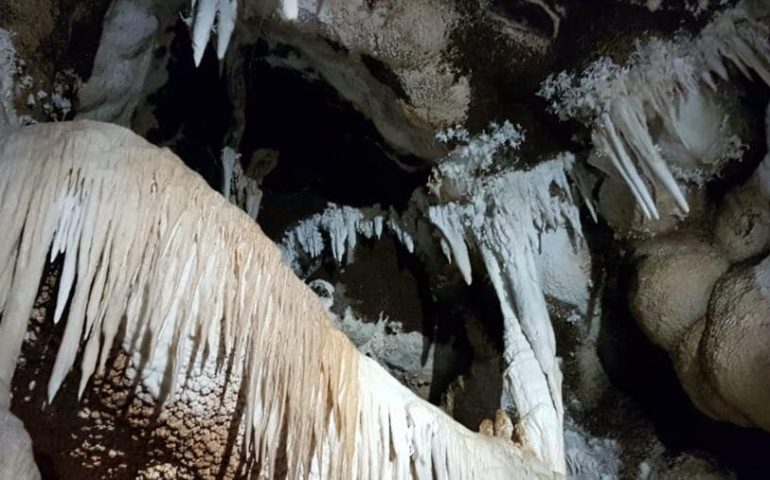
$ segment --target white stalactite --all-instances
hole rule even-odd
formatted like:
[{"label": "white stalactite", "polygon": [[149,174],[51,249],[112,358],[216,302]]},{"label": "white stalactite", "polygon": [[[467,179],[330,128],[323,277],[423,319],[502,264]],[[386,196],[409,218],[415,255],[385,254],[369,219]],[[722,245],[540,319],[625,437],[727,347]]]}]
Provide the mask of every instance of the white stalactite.
[{"label": "white stalactite", "polygon": [[[192,16],[190,23],[192,27],[192,42],[195,65],[199,66],[210,38],[215,31],[216,34],[216,53],[219,60],[224,60],[236,25],[238,16],[238,0],[191,0],[190,5]],[[299,15],[299,6],[297,0],[279,0],[278,13],[284,19],[290,21],[296,20]]]},{"label": "white stalactite", "polygon": [[217,18],[218,25],[217,30],[217,58],[221,60],[225,57],[229,43],[236,25],[238,4],[236,0],[219,0],[219,8]]},{"label": "white stalactite", "polygon": [[[567,228],[573,233],[573,242],[580,242],[582,236],[578,210],[573,201],[567,175],[574,162],[574,155],[565,154],[525,171],[501,167],[494,157],[504,146],[516,150],[524,139],[523,134],[509,123],[492,126],[490,131],[471,139],[461,131],[459,137],[454,129],[449,136],[464,143],[435,168],[431,188],[440,203],[429,206],[427,216],[442,234],[453,261],[469,283],[471,279],[470,250],[479,252],[487,273],[496,291],[504,321],[504,382],[502,407],[518,411],[519,427],[524,443],[556,471],[564,472],[563,415],[560,368],[557,361],[555,339],[538,271],[536,254],[540,249],[540,236],[545,230]],[[552,186],[560,193],[552,197]]]},{"label": "white stalactite", "polygon": [[[504,148],[517,149],[525,138],[519,129],[506,122],[473,139],[461,127],[439,134],[440,141],[461,141],[461,145],[436,167],[429,188],[439,203],[432,204],[419,194],[413,196],[409,218],[417,217],[420,222],[428,222],[442,234],[441,247],[451,263],[455,264],[467,283],[472,283],[471,251],[478,252],[498,296],[504,320],[504,389],[501,407],[518,412],[520,419],[519,429],[528,448],[555,471],[565,472],[562,419],[561,373],[557,362],[554,333],[548,313],[538,263],[550,258],[539,258],[541,234],[548,230],[565,229],[573,233],[572,242],[581,242],[581,229],[578,210],[572,199],[566,173],[573,167],[574,155],[565,154],[525,172],[508,169],[492,173],[500,162],[493,157]],[[303,251],[313,258],[321,255],[328,235],[333,257],[339,262],[355,248],[357,235],[372,238],[376,223],[385,217],[378,211],[333,206],[322,213],[302,222],[287,233],[282,244],[288,263],[299,270],[296,252]],[[588,277],[579,272],[585,292],[576,287],[568,301],[585,309]],[[387,226],[391,229],[410,222],[397,218],[391,213]],[[551,187],[555,187],[561,195],[551,196]],[[582,263],[571,270],[586,268]]]},{"label": "white stalactite", "polygon": [[219,4],[219,0],[196,0],[195,5],[192,32],[192,42],[194,59],[196,66],[199,66],[208,43],[216,18]]},{"label": "white stalactite", "polygon": [[460,219],[451,214],[451,210],[432,208],[427,212],[431,221],[439,230],[442,234],[445,241],[449,248],[449,254],[448,259],[455,264],[468,286],[472,283],[472,270],[468,248],[465,237],[462,235],[463,229],[462,225],[458,223]]},{"label": "white stalactite", "polygon": [[[487,273],[497,293],[504,320],[504,396],[501,406],[518,411],[520,419],[519,426],[525,444],[556,471],[565,472],[562,415],[561,374],[556,357],[555,339],[536,265],[535,254],[538,250],[540,233],[547,229],[570,227],[579,240],[581,233],[578,210],[572,202],[566,172],[575,158],[569,155],[541,164],[529,171],[509,171],[478,180],[473,187],[468,185],[473,176],[456,168],[438,168],[442,172],[452,172],[448,177],[440,176],[442,188],[459,191],[452,183],[456,177],[462,184],[467,198],[429,207],[429,217],[442,233],[450,248],[454,262],[469,280],[468,244],[480,252]],[[551,197],[550,186],[555,186],[565,198]]]},{"label": "white stalactite", "polygon": [[92,374],[103,369],[119,330],[125,330],[122,346],[150,361],[167,356],[168,398],[183,385],[186,372],[180,370],[187,356],[181,344],[191,341],[196,347],[195,363],[234,360],[244,380],[246,447],[268,466],[266,472],[272,478],[281,438],[285,438],[288,478],[295,478],[315,468],[322,478],[410,478],[552,478],[554,474],[511,442],[470,432],[396,382],[373,361],[361,356],[342,333],[332,328],[317,297],[283,265],[279,251],[248,216],[213,191],[168,150],[156,148],[124,128],[92,122],[61,123],[29,126],[0,138],[0,220],[4,226],[0,241],[0,372],[0,403],[7,402],[11,380],[49,251],[65,255],[63,271],[76,273],[73,281],[61,282],[58,300],[71,302],[49,392],[54,397],[63,376],[71,372],[81,346],[81,390]]},{"label": "white stalactite", "polygon": [[[680,38],[669,42],[654,39],[643,45],[638,45],[627,66],[621,67],[604,58],[597,61],[577,79],[564,73],[552,77],[542,85],[540,94],[552,102],[551,109],[563,119],[572,118],[580,120],[593,127],[592,141],[597,152],[627,184],[645,216],[656,219],[660,217],[654,198],[655,188],[663,188],[672,195],[680,211],[685,214],[690,210],[687,201],[675,178],[675,174],[682,180],[700,182],[717,172],[723,162],[740,157],[742,150],[740,141],[726,126],[726,114],[712,101],[717,87],[713,75],[728,79],[727,62],[751,79],[753,73],[770,86],[770,27],[748,15],[741,5],[720,14],[693,39]],[[664,133],[652,132],[650,119],[660,121]],[[665,150],[659,143],[665,140]]]}]

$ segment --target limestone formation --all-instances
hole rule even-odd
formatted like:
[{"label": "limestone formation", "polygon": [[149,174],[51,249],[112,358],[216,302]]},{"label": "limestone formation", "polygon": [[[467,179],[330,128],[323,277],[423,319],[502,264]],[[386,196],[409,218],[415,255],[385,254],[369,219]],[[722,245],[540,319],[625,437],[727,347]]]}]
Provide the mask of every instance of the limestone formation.
[{"label": "limestone formation", "polygon": [[767,401],[770,395],[770,387],[766,373],[770,365],[770,351],[766,348],[770,327],[768,316],[770,309],[770,259],[765,259],[756,266],[739,269],[720,281],[712,298],[700,348],[701,363],[705,376],[723,399],[756,426],[770,431],[770,407]]},{"label": "limestone formation", "polygon": [[683,235],[657,238],[646,243],[639,250],[638,254],[642,259],[638,265],[637,282],[631,294],[631,309],[640,326],[650,339],[657,345],[668,351],[673,352],[691,326],[706,314],[714,283],[728,270],[729,263],[718,250],[698,238]]},{"label": "limestone formation", "polygon": [[770,7],[760,0],[721,1],[699,0],[37,0],[0,2],[0,477],[153,479],[368,478],[721,478],[770,476],[770,112],[763,109],[770,83]]}]

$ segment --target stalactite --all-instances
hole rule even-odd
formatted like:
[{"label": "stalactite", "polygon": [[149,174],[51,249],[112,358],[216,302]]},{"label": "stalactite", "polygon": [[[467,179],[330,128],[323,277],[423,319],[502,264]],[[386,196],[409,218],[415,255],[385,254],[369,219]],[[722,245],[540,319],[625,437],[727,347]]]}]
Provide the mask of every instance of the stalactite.
[{"label": "stalactite", "polygon": [[331,204],[322,212],[300,222],[285,233],[281,246],[286,262],[296,271],[300,270],[299,259],[300,255],[306,255],[312,259],[320,257],[328,244],[333,258],[339,263],[351,258],[357,245],[359,236],[367,239],[380,238],[385,230],[391,232],[410,253],[414,253],[414,242],[412,234],[404,227],[397,213],[393,210],[386,212],[378,207],[362,209]]},{"label": "stalactite", "polygon": [[[200,64],[212,33],[216,33],[216,55],[219,60],[224,59],[238,19],[238,0],[192,0],[190,6],[192,14],[189,23],[192,29],[192,40],[194,59],[196,66]],[[297,0],[280,0],[279,11],[282,18],[289,21],[296,20],[299,14],[299,6]]]},{"label": "stalactite", "polygon": [[[511,442],[470,432],[439,410],[416,397],[371,360],[360,355],[342,333],[332,328],[318,299],[282,262],[279,250],[267,239],[253,220],[208,188],[204,181],[167,150],[158,149],[123,128],[91,122],[61,123],[26,127],[0,139],[0,219],[5,227],[0,242],[0,384],[10,384],[46,259],[65,255],[57,304],[69,302],[64,335],[48,387],[53,398],[80,356],[81,394],[91,374],[102,371],[121,326],[126,331],[120,345],[150,362],[165,355],[169,378],[165,399],[184,386],[184,341],[195,345],[195,362],[223,362],[222,354],[235,360],[244,381],[246,448],[266,464],[270,478],[284,433],[289,479],[302,476],[316,468],[326,478],[416,477],[421,478],[551,478],[553,474],[543,464]],[[0,402],[10,395],[7,386],[0,394]]]},{"label": "stalactite", "polygon": [[[469,250],[479,251],[487,273],[496,291],[504,320],[504,395],[502,407],[516,410],[519,415],[519,430],[525,442],[539,457],[558,471],[564,471],[563,416],[560,369],[556,357],[555,339],[536,265],[535,252],[539,251],[539,234],[547,229],[570,228],[576,241],[580,241],[581,231],[578,210],[572,201],[566,174],[575,158],[570,154],[541,164],[529,171],[511,170],[479,179],[471,186],[473,176],[454,167],[441,170],[452,174],[440,177],[442,188],[462,192],[462,198],[429,207],[429,217],[443,234],[455,263],[469,283],[471,278]],[[551,196],[551,186],[558,189],[562,196]],[[455,181],[463,183],[463,187],[458,189]]]},{"label": "stalactite", "polygon": [[[741,5],[718,15],[693,39],[679,38],[669,41],[653,39],[644,44],[638,44],[627,65],[622,67],[605,58],[598,60],[577,78],[563,73],[550,77],[542,86],[540,94],[552,102],[551,109],[563,119],[578,119],[591,127],[593,144],[598,154],[609,161],[612,169],[626,182],[646,218],[660,218],[654,195],[655,188],[663,188],[671,194],[682,214],[690,212],[687,200],[675,178],[700,182],[701,169],[716,173],[716,168],[725,161],[737,158],[742,154],[741,142],[725,125],[725,114],[713,104],[712,97],[718,88],[713,75],[728,81],[728,62],[750,79],[753,74],[770,86],[770,27],[749,16]],[[650,128],[653,119],[660,121],[666,134],[676,146],[662,150]],[[698,169],[689,162],[702,162]]]}]

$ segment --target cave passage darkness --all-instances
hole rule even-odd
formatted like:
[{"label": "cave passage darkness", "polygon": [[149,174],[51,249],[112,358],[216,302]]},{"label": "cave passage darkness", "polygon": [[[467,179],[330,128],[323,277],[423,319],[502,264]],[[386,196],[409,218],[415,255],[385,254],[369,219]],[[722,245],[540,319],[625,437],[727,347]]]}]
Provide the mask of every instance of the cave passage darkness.
[{"label": "cave passage darkness", "polygon": [[[378,204],[384,207],[404,208],[414,190],[427,182],[429,168],[417,158],[400,156],[389,148],[373,124],[343,99],[326,83],[287,69],[271,67],[264,59],[267,54],[285,56],[294,53],[285,47],[270,52],[265,42],[243,48],[242,53],[246,59],[246,94],[245,129],[239,150],[245,160],[257,149],[272,149],[280,152],[277,167],[265,179],[263,185],[264,195],[260,223],[267,234],[272,237],[285,229],[289,220],[302,218],[323,208],[328,202],[356,207],[364,207]],[[394,160],[396,156],[405,164],[418,165],[413,173],[402,170]]]},{"label": "cave passage darkness", "polygon": [[[382,311],[392,320],[401,323],[403,332],[419,332],[423,337],[422,365],[426,363],[431,354],[434,368],[427,398],[433,404],[440,405],[449,385],[460,375],[464,375],[466,385],[483,385],[484,399],[474,396],[473,401],[459,401],[453,416],[470,429],[476,429],[481,421],[495,412],[503,388],[501,370],[492,378],[473,378],[472,364],[491,352],[477,352],[469,338],[469,322],[491,343],[488,347],[498,358],[502,355],[503,320],[498,301],[492,285],[483,278],[479,278],[469,286],[458,276],[454,276],[452,282],[445,282],[440,289],[435,288],[438,280],[418,257],[410,253],[395,239],[386,233],[380,240],[361,240],[355,251],[355,262],[339,265],[332,258],[326,257],[308,280],[323,279],[334,285],[344,285],[346,301],[365,321],[376,321]],[[429,348],[437,344],[451,347],[449,349]],[[335,314],[342,315],[344,310],[335,305]],[[447,264],[447,269],[454,268]]]},{"label": "cave passage darkness", "polygon": [[[264,179],[262,206],[259,217],[261,227],[273,240],[279,241],[284,231],[297,221],[322,210],[330,203],[357,207],[374,206],[403,208],[414,190],[427,182],[430,167],[420,159],[399,154],[388,147],[374,125],[324,82],[288,69],[272,67],[266,60],[267,55],[288,55],[292,53],[287,47],[269,50],[266,42],[261,41],[256,45],[242,47],[239,53],[245,56],[243,76],[245,80],[246,95],[244,132],[238,149],[243,166],[257,149],[277,150],[279,157],[277,165]],[[168,82],[150,101],[154,104],[159,126],[148,134],[148,139],[156,144],[169,146],[192,168],[200,173],[214,189],[221,190],[220,146],[225,142],[226,131],[235,123],[226,84],[212,49],[208,49],[199,68],[194,67],[188,28],[179,21],[175,26],[168,72]],[[411,172],[398,167],[396,158],[404,164],[414,166]]]}]

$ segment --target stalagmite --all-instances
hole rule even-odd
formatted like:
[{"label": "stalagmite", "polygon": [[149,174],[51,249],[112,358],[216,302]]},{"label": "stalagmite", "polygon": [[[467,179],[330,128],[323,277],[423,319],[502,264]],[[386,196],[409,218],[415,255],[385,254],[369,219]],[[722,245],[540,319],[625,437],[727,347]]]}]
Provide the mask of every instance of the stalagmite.
[{"label": "stalagmite", "polygon": [[[283,434],[289,478],[303,477],[315,467],[324,478],[434,478],[551,478],[556,474],[515,443],[470,432],[436,408],[414,396],[373,361],[360,355],[342,333],[332,328],[318,299],[281,261],[279,250],[264,236],[253,220],[218,195],[167,150],[156,148],[122,127],[90,122],[35,125],[11,132],[0,140],[0,308],[0,384],[6,385],[0,396],[5,402],[45,263],[50,258],[65,255],[57,303],[69,302],[64,335],[48,390],[55,397],[61,381],[80,360],[81,392],[90,375],[103,369],[113,344],[148,360],[168,356],[167,372],[172,380],[163,396],[170,397],[184,385],[182,342],[193,342],[196,363],[234,359],[244,380],[246,447],[265,463],[271,478]],[[529,322],[529,310],[520,315],[527,336],[548,334]],[[540,435],[549,438],[562,433],[542,430]],[[541,424],[540,428],[560,428],[560,424]],[[121,326],[127,333],[115,344]],[[559,370],[553,357],[549,367]]]}]

